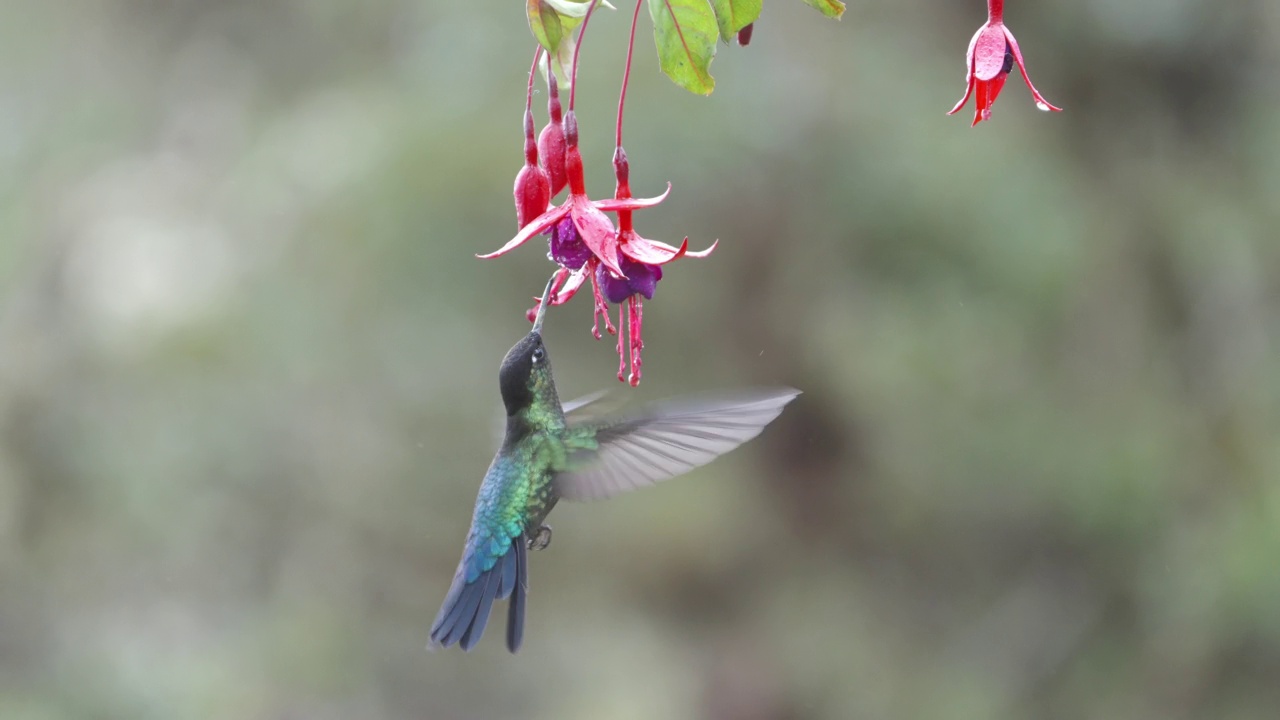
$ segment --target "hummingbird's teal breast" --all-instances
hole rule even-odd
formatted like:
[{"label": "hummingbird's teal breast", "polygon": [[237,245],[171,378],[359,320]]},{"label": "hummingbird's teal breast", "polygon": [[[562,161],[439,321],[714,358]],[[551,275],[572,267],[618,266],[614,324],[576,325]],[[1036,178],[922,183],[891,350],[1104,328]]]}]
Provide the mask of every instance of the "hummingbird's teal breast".
[{"label": "hummingbird's teal breast", "polygon": [[479,491],[467,544],[466,577],[469,583],[493,567],[509,549],[513,539],[530,529],[538,527],[556,502],[552,484],[553,471],[560,463],[556,459],[564,457],[563,445],[540,432],[495,455]]}]

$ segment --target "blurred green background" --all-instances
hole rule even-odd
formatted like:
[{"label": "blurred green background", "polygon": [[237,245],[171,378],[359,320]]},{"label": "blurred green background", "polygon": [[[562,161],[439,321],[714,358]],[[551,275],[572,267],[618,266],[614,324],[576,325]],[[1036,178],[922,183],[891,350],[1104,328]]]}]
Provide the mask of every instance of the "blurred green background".
[{"label": "blurred green background", "polygon": [[[787,0],[769,0],[750,48],[720,47],[713,97],[689,96],[660,75],[644,20],[625,133],[638,195],[675,187],[666,204],[637,216],[646,237],[722,245],[710,260],[674,263],[646,312],[646,378],[637,392],[617,385],[612,343],[592,341],[585,297],[551,313],[547,335],[564,397],[612,386],[632,401],[753,384],[792,384],[806,392],[757,442],[679,481],[603,504],[559,507],[552,549],[532,556],[528,629],[522,653],[508,656],[496,630],[471,654],[423,649],[460,552],[478,483],[496,446],[497,368],[550,270],[542,238],[499,261],[474,260],[515,234],[510,184],[521,163],[521,110],[532,41],[518,2],[110,0],[87,2],[6,2],[0,29],[0,717],[10,720],[69,718],[457,719],[1274,718],[1280,710],[1280,242],[1280,13],[1273,1],[1010,1],[1006,12],[1039,89],[1066,112],[1040,114],[1014,75],[988,122],[970,130],[972,107],[944,116],[963,91],[963,51],[985,15],[981,0],[854,3],[840,24]],[[590,190],[611,193],[612,126],[630,3],[591,22],[578,98]]]}]

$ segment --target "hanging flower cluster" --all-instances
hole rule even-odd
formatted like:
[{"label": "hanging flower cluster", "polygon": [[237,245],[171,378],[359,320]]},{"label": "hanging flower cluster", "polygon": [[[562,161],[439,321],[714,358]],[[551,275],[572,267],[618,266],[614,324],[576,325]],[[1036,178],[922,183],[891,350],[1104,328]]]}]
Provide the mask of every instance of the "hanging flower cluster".
[{"label": "hanging flower cluster", "polygon": [[[539,44],[530,73],[524,117],[524,162],[515,179],[513,194],[519,232],[498,250],[478,256],[485,259],[502,256],[541,234],[548,237],[548,258],[556,265],[549,291],[527,314],[531,322],[540,304],[563,305],[589,281],[593,298],[593,336],[602,339],[601,324],[609,335],[618,335],[619,379],[637,386],[641,377],[643,302],[653,299],[667,264],[682,257],[705,258],[716,248],[718,241],[698,252],[689,252],[687,236],[678,247],[641,236],[634,228],[633,212],[661,204],[671,187],[655,198],[633,198],[629,182],[629,161],[622,145],[622,122],[640,7],[646,0],[636,0],[618,106],[613,167],[616,181],[614,197],[594,200],[587,196],[575,106],[578,53],[590,17],[603,0],[528,0],[525,4],[530,27]],[[709,69],[718,41],[749,45],[761,2],[648,0],[661,69],[682,88],[708,95],[715,86]],[[955,114],[975,95],[974,125],[991,117],[991,109],[1015,63],[1040,110],[1057,111],[1032,85],[1017,41],[1003,23],[1003,0],[988,0],[988,20],[971,39],[966,58],[966,90],[963,99],[947,114]],[[534,77],[540,65],[545,71],[548,89],[548,121],[536,138],[532,104]],[[804,0],[827,16],[839,19],[845,8],[841,0]],[[567,110],[561,107],[558,78],[569,83]],[[617,327],[610,319],[610,305],[618,307]],[[558,205],[552,202],[567,186],[567,197]]]},{"label": "hanging flower cluster", "polygon": [[[621,143],[622,118],[631,57],[629,48],[618,112],[617,139],[613,163],[616,182],[614,198],[593,200],[587,195],[577,118],[572,105],[575,92],[571,91],[569,110],[562,112],[555,72],[548,66],[548,124],[534,143],[530,92],[527,100],[525,127],[525,165],[517,176],[514,192],[519,232],[498,250],[478,256],[485,259],[502,256],[538,235],[548,235],[549,257],[557,266],[550,296],[536,299],[558,306],[572,298],[587,280],[591,283],[593,300],[593,335],[601,339],[600,324],[610,335],[618,334],[619,379],[636,387],[641,379],[643,300],[651,300],[664,273],[661,266],[684,256],[704,258],[714,250],[716,243],[701,252],[689,252],[687,236],[678,247],[642,237],[634,229],[632,212],[661,204],[671,189],[654,198],[632,198],[629,182],[629,161]],[[569,194],[560,205],[550,205],[549,199],[567,185]],[[611,323],[609,304],[618,305],[618,326]],[[537,304],[526,313],[531,321],[537,310]],[[632,42],[639,8],[638,3],[632,29]],[[543,188],[549,188],[547,200],[543,200]],[[617,215],[616,226],[607,213]]]}]

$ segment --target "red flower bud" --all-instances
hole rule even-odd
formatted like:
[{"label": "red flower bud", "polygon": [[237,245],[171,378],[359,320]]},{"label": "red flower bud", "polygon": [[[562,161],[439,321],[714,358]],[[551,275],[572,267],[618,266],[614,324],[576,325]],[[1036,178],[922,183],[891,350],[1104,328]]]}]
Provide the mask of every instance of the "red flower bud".
[{"label": "red flower bud", "polygon": [[562,112],[558,94],[558,88],[554,75],[548,74],[549,95],[548,108],[550,120],[539,136],[537,143],[541,163],[550,178],[552,196],[557,195],[565,187],[567,180],[565,169],[565,150],[566,146],[562,124]]},{"label": "red flower bud", "polygon": [[565,142],[562,129],[559,123],[549,123],[541,132],[538,141],[540,160],[550,179],[551,196],[557,195],[566,186],[567,180],[565,169]]},{"label": "red flower bud", "polygon": [[546,171],[540,167],[525,164],[519,172],[514,183],[514,197],[519,228],[524,228],[527,224],[541,215],[547,210],[551,197],[551,182]]},{"label": "red flower bud", "polygon": [[524,128],[525,140],[524,144],[525,164],[516,176],[513,192],[517,215],[518,227],[522,228],[545,212],[550,202],[551,195],[550,180],[547,172],[538,166],[538,149],[534,139],[534,123],[531,111],[527,108],[524,118]]}]

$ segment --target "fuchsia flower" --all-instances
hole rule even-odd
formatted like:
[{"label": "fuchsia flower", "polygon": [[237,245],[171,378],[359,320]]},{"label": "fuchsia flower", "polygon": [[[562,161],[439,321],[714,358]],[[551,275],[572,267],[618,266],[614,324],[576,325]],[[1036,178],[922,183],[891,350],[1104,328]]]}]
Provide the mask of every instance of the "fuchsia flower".
[{"label": "fuchsia flower", "polygon": [[564,116],[565,164],[570,193],[568,199],[561,205],[552,207],[525,225],[518,234],[497,251],[477,256],[483,259],[498,257],[522,245],[534,236],[548,231],[567,215],[571,217],[580,237],[596,258],[617,275],[624,275],[618,264],[617,255],[620,240],[612,223],[604,213],[653,207],[665,199],[670,190],[655,198],[641,199],[628,198],[591,201],[586,193],[582,159],[578,146],[578,130],[575,113],[570,109]]},{"label": "fuchsia flower", "polygon": [[[604,299],[619,305],[619,328],[626,319],[631,370],[626,380],[634,387],[639,383],[641,376],[642,327],[643,309],[641,297],[651,300],[662,275],[661,265],[684,256],[703,258],[709,255],[718,244],[718,240],[705,250],[692,253],[688,251],[688,237],[684,238],[679,248],[644,238],[634,231],[631,210],[619,210],[618,255],[622,272],[617,274],[602,264],[596,270],[593,282],[597,316],[603,314],[608,328],[607,307],[601,302],[602,287]],[[614,197],[621,199],[630,198],[629,177],[629,162],[623,147],[617,146],[613,161],[617,183]],[[623,381],[627,358],[623,335],[619,334],[617,348],[620,361],[618,379]],[[627,316],[623,315],[621,306],[625,300],[627,307]]]},{"label": "fuchsia flower", "polygon": [[1016,39],[1003,23],[1003,0],[988,0],[988,21],[975,33],[969,45],[966,58],[966,91],[964,96],[948,114],[955,114],[965,105],[971,95],[976,94],[974,126],[981,121],[990,119],[992,107],[1015,63],[1032,94],[1038,108],[1045,111],[1061,112],[1061,108],[1051,105],[1035,88],[1029,77]]},{"label": "fuchsia flower", "polygon": [[[614,273],[586,245],[571,218],[565,218],[552,228],[549,243],[549,258],[559,266],[551,284],[550,298],[536,298],[537,304],[526,312],[531,322],[543,301],[559,306],[572,298],[587,279],[591,280],[593,299],[593,334],[598,339],[602,337],[599,327],[602,319],[608,334],[617,334],[608,314],[608,302],[619,306],[618,327],[627,326],[627,335],[618,334],[619,371],[618,378],[637,386],[641,376],[642,325],[643,311],[641,298],[652,299],[658,283],[663,277],[662,265],[682,257],[705,258],[717,247],[718,240],[704,251],[688,252],[688,237],[684,238],[679,248],[639,236],[632,226],[631,210],[623,209],[617,211],[621,228],[617,232],[616,260],[623,273]],[[624,200],[629,196],[628,165],[624,151],[619,148],[615,155],[615,168],[620,179],[615,200]],[[628,355],[631,363],[630,375],[626,374]]]}]

